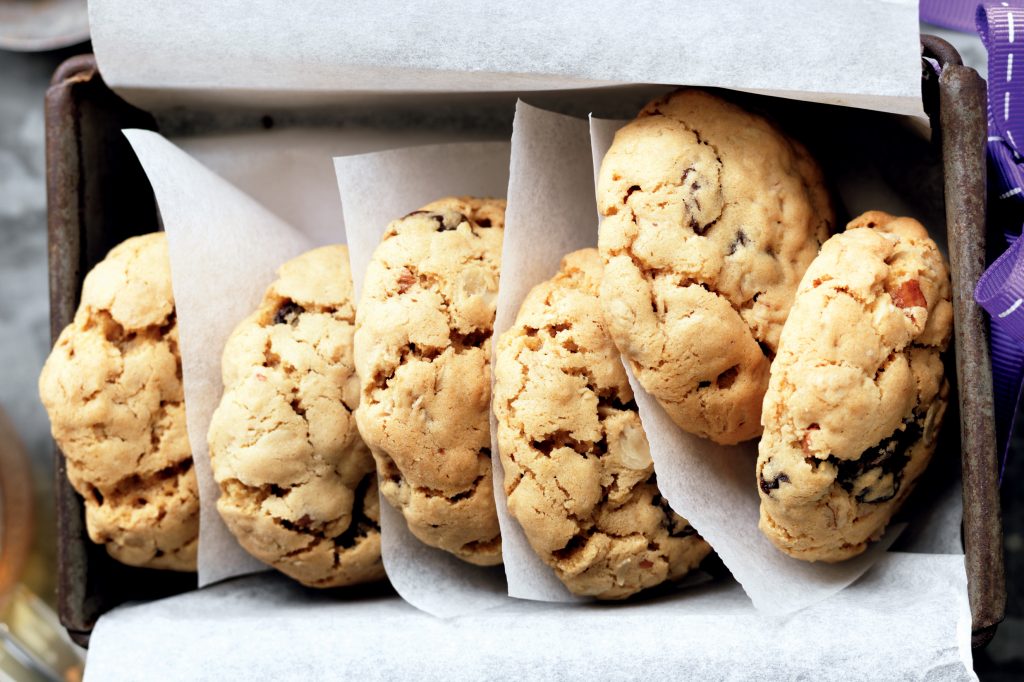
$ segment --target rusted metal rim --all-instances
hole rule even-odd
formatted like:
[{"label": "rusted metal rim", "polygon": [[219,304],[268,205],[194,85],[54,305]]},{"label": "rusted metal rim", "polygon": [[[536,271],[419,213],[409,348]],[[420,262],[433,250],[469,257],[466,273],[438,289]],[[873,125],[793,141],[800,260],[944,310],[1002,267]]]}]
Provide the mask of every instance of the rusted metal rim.
[{"label": "rusted metal rim", "polygon": [[963,65],[962,59],[959,53],[954,46],[947,41],[937,36],[926,34],[921,34],[921,40],[924,56],[934,59],[942,66],[949,65]]},{"label": "rusted metal rim", "polygon": [[988,643],[1005,614],[1006,591],[992,384],[992,373],[985,316],[972,294],[985,266],[986,228],[986,85],[974,69],[964,66],[944,53],[948,43],[935,39],[933,46],[943,65],[939,87],[948,243],[951,269],[961,424],[961,454],[965,563],[975,648]]},{"label": "rusted metal rim", "polygon": [[90,53],[72,56],[61,63],[57,68],[51,78],[51,86],[63,84],[68,81],[74,80],[79,81],[89,80],[95,75],[97,68],[96,60],[94,55]]}]

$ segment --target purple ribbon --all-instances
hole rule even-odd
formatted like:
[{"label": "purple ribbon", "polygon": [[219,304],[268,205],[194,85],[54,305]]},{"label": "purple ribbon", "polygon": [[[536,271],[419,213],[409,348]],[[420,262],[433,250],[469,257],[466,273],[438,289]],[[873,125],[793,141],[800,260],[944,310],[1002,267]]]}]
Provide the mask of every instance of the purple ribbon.
[{"label": "purple ribbon", "polygon": [[919,12],[922,21],[965,32],[973,32],[975,28],[975,16],[978,5],[977,0],[921,0]]},{"label": "purple ribbon", "polygon": [[1024,241],[1008,234],[1009,247],[989,268],[979,280],[975,293],[976,300],[991,316],[990,344],[991,348],[998,449],[1002,454],[1000,473],[1005,469],[1015,417],[1019,407],[1024,377],[1024,301]]},{"label": "purple ribbon", "polygon": [[988,135],[990,221],[1003,226],[1008,249],[982,274],[975,291],[975,300],[991,315],[991,343],[997,436],[1004,469],[1024,379],[1024,240],[1018,239],[1024,211],[1024,160],[1019,153],[1019,143],[1024,142],[1024,29],[1024,0],[1010,0],[998,2],[986,2],[976,8],[976,27],[988,51],[989,72],[988,89]]}]

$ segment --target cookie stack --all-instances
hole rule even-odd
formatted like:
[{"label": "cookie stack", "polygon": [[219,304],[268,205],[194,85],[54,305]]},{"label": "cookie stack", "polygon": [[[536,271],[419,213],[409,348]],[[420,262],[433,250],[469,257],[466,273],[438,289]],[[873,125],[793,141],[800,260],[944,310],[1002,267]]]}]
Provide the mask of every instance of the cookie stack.
[{"label": "cookie stack", "polygon": [[941,355],[948,347],[952,323],[949,272],[935,244],[918,222],[873,211],[851,221],[843,233],[828,237],[834,218],[820,169],[804,148],[762,118],[704,92],[685,89],[650,103],[616,135],[599,174],[600,248],[605,266],[600,295],[605,325],[639,381],[681,429],[725,445],[761,436],[755,481],[761,498],[761,530],[782,551],[801,560],[839,561],[863,552],[902,504],[933,454],[949,391]]},{"label": "cookie stack", "polygon": [[[661,493],[625,364],[680,429],[725,446],[761,438],[750,489],[761,496],[760,530],[784,553],[808,561],[840,561],[862,552],[903,504],[933,453],[950,392],[941,356],[948,346],[952,322],[949,273],[936,245],[917,221],[871,211],[831,236],[836,220],[821,171],[806,149],[762,117],[702,91],[688,89],[654,100],[618,132],[599,170],[599,246],[565,255],[558,272],[528,293],[512,326],[493,341],[506,202],[467,196],[441,199],[390,223],[372,256],[357,305],[345,246],[317,248],[283,264],[256,310],[238,325],[222,350],[223,395],[207,434],[219,514],[247,552],[306,586],[328,588],[383,579],[379,498],[396,508],[417,540],[479,567],[502,563],[502,545],[493,485],[490,420],[493,411],[508,508],[536,553],[574,594],[617,600],[688,574],[713,550]],[[75,320],[59,337],[40,379],[40,390],[73,485],[84,498],[89,535],[116,559],[135,566],[195,570],[199,503],[187,435],[176,322],[165,238],[153,234],[125,241],[87,276]]]}]

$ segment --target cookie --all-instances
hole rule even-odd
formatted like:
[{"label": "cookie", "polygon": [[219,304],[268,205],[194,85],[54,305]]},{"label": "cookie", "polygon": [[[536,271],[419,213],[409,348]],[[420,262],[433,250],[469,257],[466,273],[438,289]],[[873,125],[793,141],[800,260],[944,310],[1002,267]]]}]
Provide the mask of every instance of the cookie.
[{"label": "cookie", "polygon": [[355,361],[361,389],[360,404],[356,414],[359,429],[376,460],[383,497],[403,515],[411,532],[422,541],[476,565],[493,565],[501,562],[501,545],[491,477],[489,414],[491,337],[496,307],[505,204],[503,200],[447,197],[390,223],[368,266],[357,315],[355,339]]},{"label": "cookie", "polygon": [[352,345],[355,313],[347,247],[336,245],[315,249],[285,263],[278,271],[278,279],[269,286],[257,310],[239,324],[226,342],[221,363],[225,391],[211,421],[208,438],[212,469],[221,491],[216,507],[230,530],[250,554],[310,587],[336,587],[381,579],[384,575],[381,553],[377,483],[373,458],[359,436],[353,414],[359,399],[359,385],[354,371]]},{"label": "cookie", "polygon": [[199,513],[197,484],[187,435],[178,336],[167,245],[163,232],[128,239],[114,249],[86,276],[74,320],[60,334],[38,380],[40,396],[50,418],[52,435],[64,454],[68,480],[84,500],[87,531],[92,542],[104,545],[113,558],[127,565],[183,571],[195,571]]},{"label": "cookie", "polygon": [[607,334],[598,297],[603,264],[596,249],[585,249],[566,256],[556,277],[533,288],[524,301],[513,326],[500,336],[496,351],[494,401],[500,457],[504,470],[509,512],[520,522],[532,547],[574,594],[618,600],[688,573],[711,551],[708,545],[683,518],[674,512],[659,492],[645,434],[618,350]]},{"label": "cookie", "polygon": [[598,242],[605,265],[601,301],[609,332],[640,382],[681,428],[725,445],[757,437],[761,404],[768,382],[769,366],[801,276],[828,235],[834,217],[819,168],[801,145],[785,136],[764,119],[700,90],[682,90],[649,103],[636,119],[618,131],[600,169],[597,194],[601,223]]},{"label": "cookie", "polygon": [[902,505],[933,454],[949,395],[941,354],[948,346],[952,324],[949,271],[940,253],[922,225],[911,219],[870,211],[851,222],[845,232],[829,239],[804,276],[782,335],[765,399],[757,471],[761,502],[760,529],[777,547],[791,556],[810,561],[839,561],[863,552],[869,542],[879,537],[894,512]]}]

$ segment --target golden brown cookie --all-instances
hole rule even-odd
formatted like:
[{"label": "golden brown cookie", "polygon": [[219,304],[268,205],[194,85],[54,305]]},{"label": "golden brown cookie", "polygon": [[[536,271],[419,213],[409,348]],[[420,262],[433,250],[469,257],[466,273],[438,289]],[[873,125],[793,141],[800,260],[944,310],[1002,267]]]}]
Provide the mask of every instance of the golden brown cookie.
[{"label": "golden brown cookie", "polygon": [[359,430],[376,459],[382,494],[403,515],[411,532],[422,541],[476,565],[493,565],[501,562],[501,545],[491,477],[489,417],[491,336],[496,308],[505,205],[503,200],[447,197],[390,223],[367,269],[358,311],[355,338],[355,359],[361,387],[360,405],[356,413]]},{"label": "golden brown cookie", "polygon": [[620,129],[600,168],[597,197],[602,220],[598,242],[606,266],[600,295],[609,332],[639,380],[681,428],[721,443],[736,443],[759,435],[761,402],[768,383],[768,369],[799,280],[835,221],[819,168],[800,144],[788,138],[764,119],[700,90],[682,90],[649,103],[632,122]]},{"label": "golden brown cookie", "polygon": [[358,434],[353,414],[359,399],[358,381],[354,372],[352,347],[355,313],[347,247],[338,245],[315,249],[283,264],[257,310],[236,327],[223,350],[222,371],[225,391],[209,425],[209,445],[212,469],[221,491],[216,507],[230,530],[248,552],[307,586],[336,587],[381,579],[384,575],[379,527],[379,504],[373,459]]},{"label": "golden brown cookie", "polygon": [[166,239],[162,232],[131,238],[116,247],[86,276],[76,317],[60,334],[39,378],[39,392],[50,418],[52,433],[64,454],[69,481],[84,499],[86,524],[91,541],[105,545],[110,556],[132,566],[195,571],[199,515],[198,492],[187,433],[176,320]]},{"label": "golden brown cookie", "polygon": [[585,249],[565,256],[559,274],[534,288],[523,302],[514,325],[500,337],[496,351],[494,405],[509,510],[521,524],[533,548],[573,593],[605,599],[619,599],[686,574],[710,552],[710,547],[659,494],[647,441],[622,361],[603,324],[598,294],[603,263],[596,249]]},{"label": "golden brown cookie", "polygon": [[757,471],[761,500],[760,528],[783,552],[804,560],[839,561],[863,552],[869,542],[880,536],[893,513],[902,505],[933,453],[950,391],[940,355],[948,345],[952,324],[949,271],[940,253],[919,222],[870,211],[851,222],[845,232],[829,239],[804,276],[780,341],[763,410],[764,433],[760,443]]}]

